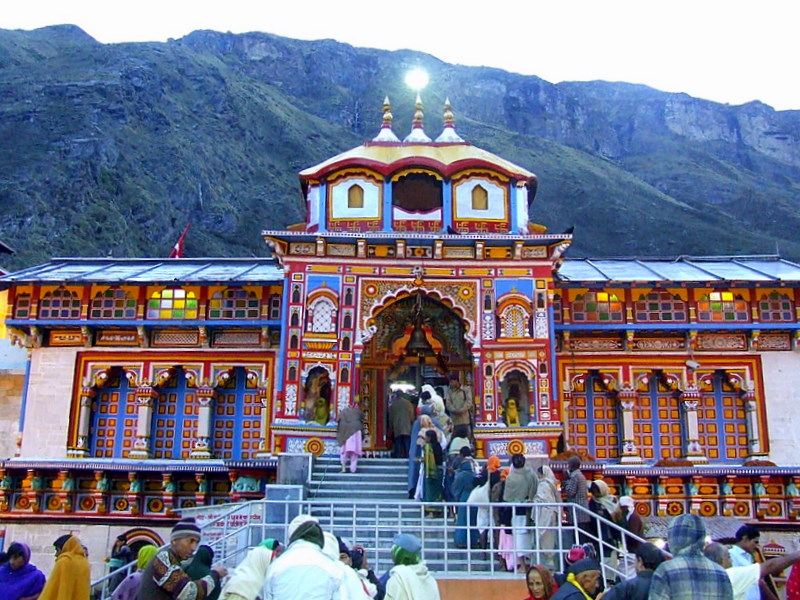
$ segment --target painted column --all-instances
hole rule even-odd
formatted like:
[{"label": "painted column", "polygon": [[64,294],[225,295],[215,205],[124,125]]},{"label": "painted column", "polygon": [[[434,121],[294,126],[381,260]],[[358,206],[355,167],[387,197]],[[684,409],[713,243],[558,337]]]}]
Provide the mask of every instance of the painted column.
[{"label": "painted column", "polygon": [[623,450],[620,462],[624,464],[642,464],[643,462],[638,448],[635,443],[634,428],[634,410],[637,398],[637,392],[632,389],[624,389],[619,392],[618,397],[620,407],[622,411],[622,428]]},{"label": "painted column", "polygon": [[142,458],[146,459],[151,457],[151,433],[154,402],[159,394],[150,386],[140,386],[135,393],[137,408],[137,425],[136,438],[132,449],[129,455],[130,458]]},{"label": "painted column", "polygon": [[563,397],[563,411],[561,417],[563,429],[564,445],[564,449],[571,450],[571,441],[569,437],[569,409],[571,402],[571,390],[569,381],[564,381],[562,385]]},{"label": "painted column", "polygon": [[699,440],[699,431],[697,413],[700,395],[697,388],[685,390],[682,395],[682,399],[684,411],[684,430],[686,442],[686,459],[692,462],[699,463],[707,463],[708,459],[705,455]]},{"label": "painted column", "polygon": [[268,388],[264,387],[259,387],[258,392],[258,397],[261,404],[260,427],[260,437],[258,450],[256,454],[256,458],[263,458],[272,456],[270,437],[270,431],[269,427],[271,419]]},{"label": "painted column", "polygon": [[197,420],[197,438],[190,454],[190,459],[208,459],[212,458],[211,446],[212,424],[212,415],[214,406],[215,392],[214,388],[204,386],[197,389],[197,397],[199,406]]},{"label": "painted column", "polygon": [[763,454],[761,447],[758,423],[758,413],[754,390],[750,389],[745,393],[742,399],[745,404],[748,439],[748,449],[751,458],[756,455]]},{"label": "painted column", "polygon": [[75,449],[69,452],[69,456],[84,458],[90,456],[90,428],[92,404],[97,392],[96,388],[92,387],[85,387],[81,390],[78,422],[77,441]]}]

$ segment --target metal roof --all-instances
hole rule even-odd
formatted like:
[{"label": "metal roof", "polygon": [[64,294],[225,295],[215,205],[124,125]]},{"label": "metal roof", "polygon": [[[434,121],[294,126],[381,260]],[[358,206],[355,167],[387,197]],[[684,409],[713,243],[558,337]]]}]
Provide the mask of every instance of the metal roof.
[{"label": "metal roof", "polygon": [[673,259],[662,258],[648,259],[629,258],[609,259],[566,259],[557,272],[557,278],[566,283],[595,283],[618,282],[622,283],[647,282],[699,282],[703,283],[726,282],[774,283],[791,282],[800,282],[800,264],[773,256],[715,257],[690,257],[683,256]]},{"label": "metal roof", "polygon": [[12,283],[116,283],[139,284],[168,282],[173,283],[278,283],[284,280],[283,269],[271,258],[232,259],[212,258],[168,259],[56,258],[47,263],[19,271],[0,277],[0,287],[7,287]]}]

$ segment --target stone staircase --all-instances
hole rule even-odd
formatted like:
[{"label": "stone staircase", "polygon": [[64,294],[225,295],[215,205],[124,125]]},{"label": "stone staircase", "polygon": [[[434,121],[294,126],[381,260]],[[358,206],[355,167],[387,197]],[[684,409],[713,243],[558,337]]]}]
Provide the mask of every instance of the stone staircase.
[{"label": "stone staircase", "polygon": [[310,510],[319,520],[323,528],[344,538],[350,545],[359,544],[367,549],[371,567],[379,574],[393,566],[390,553],[394,536],[400,532],[412,533],[422,540],[423,557],[432,571],[492,571],[491,553],[480,549],[459,549],[454,546],[455,521],[445,510],[442,516],[432,517],[425,515],[425,506],[420,502],[408,499],[407,480],[407,461],[403,459],[379,458],[363,458],[359,460],[357,473],[341,472],[341,465],[336,457],[322,457],[315,459],[308,488],[308,500],[311,504]]}]

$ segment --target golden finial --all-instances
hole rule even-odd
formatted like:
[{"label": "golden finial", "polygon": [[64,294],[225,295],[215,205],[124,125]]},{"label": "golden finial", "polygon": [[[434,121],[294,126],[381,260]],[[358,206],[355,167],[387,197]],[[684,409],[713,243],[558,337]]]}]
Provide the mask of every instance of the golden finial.
[{"label": "golden finial", "polygon": [[445,101],[444,108],[444,123],[446,127],[455,127],[455,122],[454,115],[452,111],[452,107],[448,96]]},{"label": "golden finial", "polygon": [[376,142],[398,142],[400,141],[392,131],[392,126],[393,116],[391,112],[391,105],[388,96],[386,96],[383,103],[383,115],[381,128],[378,135],[372,140]]},{"label": "golden finial", "polygon": [[415,111],[413,120],[412,125],[413,128],[423,128],[423,106],[421,98],[419,94],[417,94],[415,106]]},{"label": "golden finial", "polygon": [[384,100],[383,107],[383,128],[391,128],[392,124],[393,116],[391,112],[391,108],[390,101],[387,95]]}]

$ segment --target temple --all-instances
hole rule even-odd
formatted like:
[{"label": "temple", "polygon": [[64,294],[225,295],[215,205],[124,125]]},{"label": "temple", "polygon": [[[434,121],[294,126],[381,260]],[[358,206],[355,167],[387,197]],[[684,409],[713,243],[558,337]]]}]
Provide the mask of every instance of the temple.
[{"label": "temple", "polygon": [[8,292],[8,336],[28,353],[17,440],[3,447],[13,457],[0,463],[0,516],[4,521],[66,523],[85,517],[106,525],[163,524],[183,508],[260,497],[273,478],[280,453],[336,454],[337,412],[358,398],[367,406],[364,441],[371,454],[388,455],[387,404],[391,391],[447,386],[448,373],[457,373],[474,398],[473,429],[478,456],[524,454],[550,457],[556,467],[571,452],[579,453],[590,476],[605,479],[616,493],[633,495],[642,516],[673,515],[688,511],[789,524],[800,516],[800,448],[796,439],[800,417],[800,265],[777,257],[566,259],[573,233],[553,233],[529,219],[536,211],[537,176],[526,169],[466,142],[458,135],[449,101],[444,105],[444,128],[434,140],[424,132],[422,103],[418,98],[411,131],[402,141],[394,132],[390,103],[385,100],[382,126],[374,139],[300,172],[307,221],[282,231],[262,232],[273,258],[60,259],[0,277],[0,287]]}]

